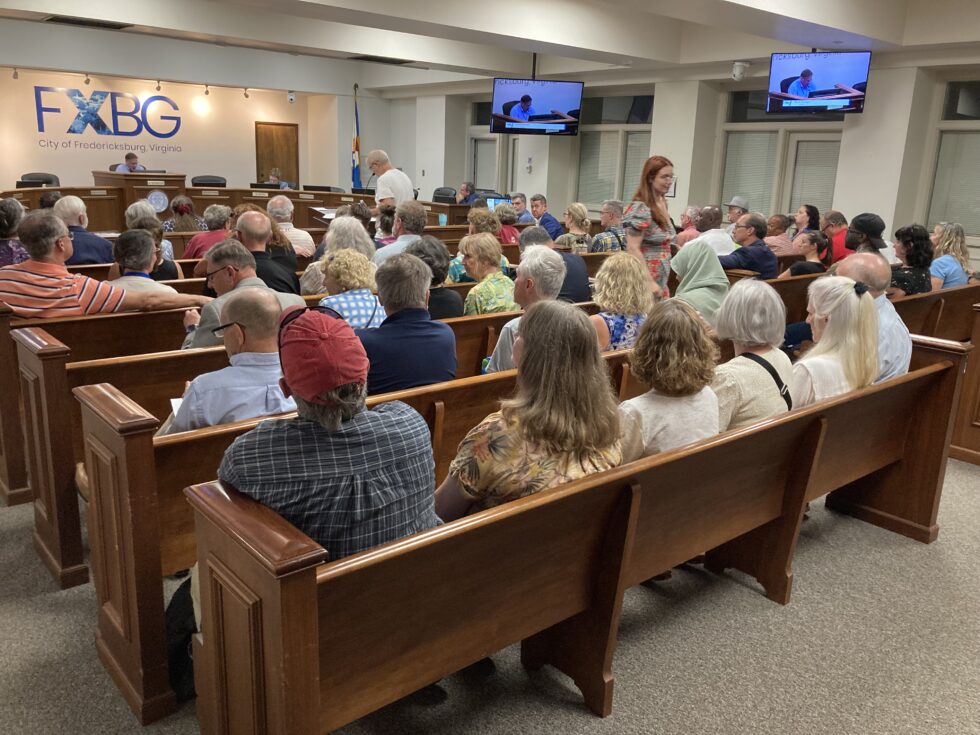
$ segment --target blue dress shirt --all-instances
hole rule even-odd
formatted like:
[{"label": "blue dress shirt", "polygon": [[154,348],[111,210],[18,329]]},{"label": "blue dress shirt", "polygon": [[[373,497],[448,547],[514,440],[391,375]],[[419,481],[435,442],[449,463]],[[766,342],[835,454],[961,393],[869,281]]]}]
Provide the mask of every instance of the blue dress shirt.
[{"label": "blue dress shirt", "polygon": [[778,274],[778,258],[762,240],[757,240],[750,244],[741,246],[728,255],[720,256],[719,261],[724,269],[745,269],[758,272],[761,279],[767,279],[776,278]]},{"label": "blue dress shirt", "polygon": [[455,336],[449,324],[431,320],[427,309],[405,309],[388,316],[378,329],[356,329],[369,359],[368,392],[372,395],[432,384],[455,379],[457,366]]},{"label": "blue dress shirt", "polygon": [[279,385],[282,374],[278,353],[264,353],[244,352],[230,357],[230,367],[201,375],[192,381],[175,416],[168,433],[174,433],[297,410],[295,403],[291,398],[285,397]]},{"label": "blue dress shirt", "polygon": [[480,197],[474,192],[470,192],[467,196],[459,201],[459,205],[472,205],[475,200]]},{"label": "blue dress shirt", "polygon": [[535,219],[529,210],[525,208],[519,215],[517,221],[518,224],[536,224]]},{"label": "blue dress shirt", "polygon": [[123,163],[118,165],[117,165],[114,171],[117,172],[124,173],[145,172],[146,168],[141,164],[137,164],[136,168],[131,172],[127,164]]},{"label": "blue dress shirt", "polygon": [[791,83],[788,89],[789,94],[803,98],[809,98],[816,89],[816,85],[812,78],[808,86],[804,87],[801,82],[801,78],[797,78],[794,82]]},{"label": "blue dress shirt", "polygon": [[546,211],[538,221],[538,225],[544,228],[549,234],[553,240],[557,240],[557,238],[564,234],[564,230],[562,226],[555,217]]},{"label": "blue dress shirt", "polygon": [[94,234],[79,226],[69,226],[68,228],[72,236],[73,256],[66,261],[66,265],[77,265],[109,263],[113,262],[113,251],[112,244],[107,240]]},{"label": "blue dress shirt", "polygon": [[510,117],[511,117],[526,121],[532,116],[537,114],[535,109],[532,105],[528,107],[527,111],[524,111],[519,102],[518,104],[511,108]]}]

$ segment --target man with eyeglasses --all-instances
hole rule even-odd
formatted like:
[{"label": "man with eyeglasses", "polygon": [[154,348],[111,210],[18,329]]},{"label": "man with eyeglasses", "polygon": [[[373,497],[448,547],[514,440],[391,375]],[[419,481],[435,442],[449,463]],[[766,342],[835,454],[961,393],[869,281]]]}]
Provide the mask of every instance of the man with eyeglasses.
[{"label": "man with eyeglasses", "polygon": [[740,247],[728,255],[718,257],[723,269],[745,269],[757,272],[761,279],[775,278],[778,274],[778,258],[762,240],[767,234],[767,220],[759,213],[748,213],[740,217],[735,225],[733,237]]},{"label": "man with eyeglasses", "polygon": [[187,332],[182,349],[210,347],[222,344],[221,338],[214,334],[212,330],[221,325],[221,310],[232,292],[239,289],[255,288],[269,290],[274,294],[282,309],[292,306],[306,306],[302,296],[272,290],[257,276],[255,256],[237,240],[228,240],[215,246],[207,252],[204,259],[207,265],[206,282],[219,296],[205,306],[201,311],[190,310],[184,314],[184,325]]},{"label": "man with eyeglasses", "polygon": [[822,214],[820,222],[821,232],[831,241],[832,249],[832,262],[840,261],[852,254],[845,244],[848,227],[848,220],[842,213],[836,210],[828,210]]},{"label": "man with eyeglasses", "polygon": [[274,293],[270,289],[246,288],[231,293],[222,305],[221,324],[211,330],[212,334],[222,341],[230,363],[229,367],[201,375],[190,382],[177,411],[161,428],[158,434],[169,434],[296,410],[295,402],[283,394],[279,382],[282,376],[277,347],[278,323],[282,309]]}]

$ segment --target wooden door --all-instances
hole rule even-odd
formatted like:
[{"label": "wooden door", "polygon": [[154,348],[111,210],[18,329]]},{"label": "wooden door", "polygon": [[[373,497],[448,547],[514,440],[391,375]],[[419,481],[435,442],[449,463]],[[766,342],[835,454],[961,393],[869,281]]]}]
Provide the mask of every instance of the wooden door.
[{"label": "wooden door", "polygon": [[280,170],[280,179],[288,182],[292,188],[299,188],[298,124],[265,122],[255,122],[256,147],[256,182],[264,182],[268,180],[269,172],[276,167]]}]

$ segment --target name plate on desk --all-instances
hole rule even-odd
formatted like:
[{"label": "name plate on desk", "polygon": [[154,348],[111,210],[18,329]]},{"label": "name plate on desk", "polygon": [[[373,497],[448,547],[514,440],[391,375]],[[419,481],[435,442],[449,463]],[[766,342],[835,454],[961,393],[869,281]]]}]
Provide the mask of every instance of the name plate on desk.
[{"label": "name plate on desk", "polygon": [[299,196],[300,199],[307,199],[311,200],[315,198],[316,197],[312,194],[306,193],[300,193]]},{"label": "name plate on desk", "polygon": [[423,205],[424,210],[427,211],[431,211],[431,205]]},{"label": "name plate on desk", "polygon": [[219,196],[219,191],[215,190],[202,190],[200,196],[205,196],[214,197]]},{"label": "name plate on desk", "polygon": [[149,186],[165,186],[167,181],[162,180],[148,180],[144,183]]},{"label": "name plate on desk", "polygon": [[89,196],[106,196],[108,191],[104,189],[98,190],[92,189],[94,190],[89,190]]},{"label": "name plate on desk", "polygon": [[355,201],[353,197],[340,197],[340,201],[347,202],[353,202]]},{"label": "name plate on desk", "polygon": [[250,194],[254,197],[259,197],[268,198],[269,196],[268,192],[262,191],[258,191],[252,190]]}]

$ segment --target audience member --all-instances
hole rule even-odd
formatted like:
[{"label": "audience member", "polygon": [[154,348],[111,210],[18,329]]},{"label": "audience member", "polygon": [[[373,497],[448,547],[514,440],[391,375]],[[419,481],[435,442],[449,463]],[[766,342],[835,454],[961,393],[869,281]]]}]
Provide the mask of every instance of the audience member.
[{"label": "audience member", "polygon": [[811,325],[815,346],[794,364],[790,390],[794,409],[853,390],[867,386],[874,382],[879,373],[877,322],[874,301],[866,284],[841,276],[825,276],[814,280],[810,286],[807,323]]},{"label": "audience member", "polygon": [[886,225],[880,216],[872,213],[861,213],[853,218],[850,223],[845,238],[845,245],[848,250],[857,252],[878,253],[886,246],[881,237]]},{"label": "audience member", "polygon": [[718,258],[724,269],[746,269],[758,272],[761,279],[768,279],[777,277],[778,261],[776,256],[761,239],[767,235],[766,220],[759,213],[749,213],[741,217],[736,225],[734,237],[736,242],[741,246],[729,254]]},{"label": "audience member", "polygon": [[718,256],[728,255],[735,250],[736,244],[726,229],[722,228],[722,213],[720,208],[712,204],[701,209],[699,215],[698,228],[702,235],[690,242],[699,241],[708,244]]},{"label": "audience member", "polygon": [[930,266],[932,291],[964,285],[968,283],[970,270],[969,255],[963,227],[957,223],[943,223],[936,224],[932,237],[934,258]]},{"label": "audience member", "polygon": [[561,225],[555,217],[547,211],[548,205],[545,195],[539,193],[531,196],[531,212],[535,219],[538,226],[543,227],[548,233],[552,240],[555,240],[564,233]]},{"label": "audience member", "polygon": [[431,235],[423,235],[420,239],[409,245],[405,252],[419,258],[430,268],[432,279],[429,288],[428,302],[427,306],[431,319],[439,320],[463,316],[463,300],[459,293],[444,286],[449,271],[450,259],[449,253],[443,242]]},{"label": "audience member", "polygon": [[727,206],[727,219],[729,223],[726,229],[727,234],[734,239],[734,233],[735,227],[741,217],[749,212],[749,207],[748,200],[742,196],[733,196],[731,200],[723,206]]},{"label": "audience member", "polygon": [[[365,231],[370,235],[370,229],[372,218],[371,208],[362,199],[352,203],[339,206],[335,211],[335,218],[346,216],[351,216],[357,219],[362,225]],[[395,205],[383,205],[391,210],[391,225],[389,233],[393,227],[395,210]]]},{"label": "audience member", "polygon": [[596,276],[595,283],[594,300],[599,310],[590,320],[597,334],[599,348],[603,351],[633,348],[639,331],[654,303],[648,275],[639,260],[627,253],[615,253],[604,260]]},{"label": "audience member", "polygon": [[807,204],[802,204],[793,216],[796,231],[794,237],[794,243],[799,251],[803,248],[800,239],[803,234],[820,230],[820,216],[819,211],[815,206]]},{"label": "audience member", "polygon": [[319,310],[287,310],[280,319],[279,342],[283,393],[296,401],[297,418],[268,420],[234,441],[226,452],[218,471],[218,478],[276,511],[329,552],[332,561],[439,525],[433,506],[434,468],[429,431],[424,420],[414,409],[398,401],[383,403],[368,411],[364,405],[369,364],[362,345],[347,322]]},{"label": "audience member", "polygon": [[932,284],[930,267],[933,259],[933,246],[928,230],[920,225],[914,224],[898,229],[895,233],[895,251],[900,263],[892,267],[891,281],[888,296],[892,298],[932,291]]},{"label": "audience member", "polygon": [[510,195],[511,202],[518,216],[517,224],[526,224],[535,225],[536,221],[532,213],[527,208],[527,199],[525,193],[515,192]]},{"label": "audience member", "polygon": [[623,444],[623,461],[628,462],[665,451],[715,435],[719,432],[717,399],[709,386],[713,378],[718,351],[708,332],[705,324],[690,305],[677,299],[671,299],[655,305],[644,323],[630,358],[631,371],[635,377],[651,388],[646,394],[622,402],[619,407]]},{"label": "audience member", "polygon": [[[494,235],[498,242],[502,242],[499,235],[501,227],[500,223],[495,214],[485,208],[473,207],[467,212],[468,234],[488,233]],[[462,263],[463,255],[461,251],[450,261],[448,273],[448,282],[455,283],[471,282],[474,280],[467,272]],[[510,265],[507,259],[501,254],[500,265],[500,271],[506,273]]]},{"label": "audience member", "polygon": [[387,259],[376,272],[378,296],[387,316],[377,329],[357,329],[356,333],[364,347],[370,363],[368,378],[368,393],[372,395],[423,386],[455,379],[457,366],[455,336],[451,327],[443,322],[432,320],[426,308],[432,273],[426,264],[414,255],[403,253]]},{"label": "audience member", "polygon": [[500,229],[497,235],[498,239],[503,245],[510,244],[517,244],[519,239],[520,232],[515,226],[518,220],[518,216],[512,205],[505,202],[501,202],[494,208],[493,213],[497,218],[500,223]]},{"label": "audience member", "polygon": [[780,214],[774,214],[769,217],[767,221],[767,229],[768,235],[764,238],[764,242],[778,257],[798,254],[792,240],[787,231],[792,223],[791,218],[786,215]]},{"label": "audience member", "polygon": [[139,163],[137,154],[133,152],[126,152],[124,159],[124,163],[118,164],[113,171],[120,173],[126,173],[145,172],[146,170],[145,166]]},{"label": "audience member", "polygon": [[184,195],[178,195],[172,199],[170,207],[173,216],[163,222],[163,228],[165,232],[189,232],[207,230],[207,223],[195,214],[193,202],[190,198]]},{"label": "audience member", "polygon": [[282,374],[277,347],[278,323],[282,309],[273,291],[261,288],[246,288],[231,293],[221,306],[220,325],[212,330],[215,337],[221,340],[229,358],[230,366],[213,372],[202,374],[190,382],[177,411],[157,434],[170,434],[297,410],[295,402],[283,394],[280,384]]},{"label": "audience member", "polygon": [[393,167],[386,152],[382,150],[373,150],[368,153],[366,161],[368,169],[377,177],[375,192],[376,207],[390,203],[397,208],[403,203],[412,202],[415,196],[412,181],[403,171]]},{"label": "audience member", "polygon": [[607,200],[602,203],[600,210],[600,225],[605,229],[594,237],[590,248],[591,252],[626,251],[625,233],[622,225],[623,211],[623,203],[618,200]]},{"label": "audience member", "polygon": [[671,252],[670,243],[676,233],[669,216],[665,196],[674,182],[673,165],[670,160],[662,156],[656,155],[647,159],[643,167],[639,185],[633,196],[633,201],[624,214],[624,225],[628,251],[645,263],[655,284],[666,294]]},{"label": "audience member", "polygon": [[386,311],[373,291],[376,285],[375,270],[372,263],[360,253],[350,249],[344,249],[335,253],[327,254],[321,262],[324,276],[324,288],[329,295],[319,302],[320,306],[333,309],[355,329],[380,327],[386,316]]},{"label": "audience member", "polygon": [[231,208],[225,205],[217,204],[211,204],[204,210],[203,217],[208,230],[193,236],[187,243],[184,253],[184,259],[197,259],[202,257],[210,248],[231,237],[229,228],[232,212]]},{"label": "audience member", "polygon": [[700,232],[698,228],[698,221],[700,214],[700,209],[695,206],[687,206],[683,211],[681,215],[681,229],[676,235],[674,239],[674,244],[677,249],[681,249],[685,245],[692,240],[700,236]]},{"label": "audience member", "polygon": [[407,246],[421,237],[426,226],[427,214],[422,204],[412,200],[407,200],[397,205],[393,228],[393,234],[397,237],[393,242],[377,250],[373,258],[375,264],[379,266],[389,257],[404,251]]},{"label": "audience member", "polygon": [[[203,257],[207,267],[206,284],[218,294],[218,298],[205,305],[201,311],[191,310],[184,315],[184,324],[187,334],[182,349],[217,346],[222,343],[212,330],[221,325],[221,310],[229,295],[235,290],[249,288],[270,288],[257,275],[255,254],[237,240],[228,240],[210,249]],[[282,309],[292,306],[305,306],[305,301],[299,295],[274,291]]]},{"label": "audience member", "polygon": [[161,222],[153,215],[152,217],[141,217],[133,220],[131,226],[127,219],[127,228],[133,230],[144,230],[151,235],[158,254],[155,267],[150,273],[150,278],[155,281],[180,280],[184,278],[183,270],[171,259],[165,259],[163,251],[163,245],[168,242],[163,239],[163,231]]},{"label": "audience member", "polygon": [[54,205],[63,195],[57,191],[44,191],[39,198],[39,209],[51,209]]},{"label": "audience member", "polygon": [[[235,237],[241,241],[243,237],[238,226],[238,220],[246,213],[251,212],[258,213],[267,219],[271,228],[271,234],[266,245],[266,251],[272,261],[280,265],[290,273],[296,273],[298,266],[296,255],[289,240],[281,230],[276,222],[270,219],[264,209],[255,204],[245,203],[237,206],[232,210],[232,214],[229,224],[229,229]],[[194,272],[195,277],[202,277],[204,265],[199,263]]]},{"label": "audience member", "polygon": [[456,195],[456,202],[461,205],[473,205],[474,200],[478,198],[477,195],[474,191],[474,183],[469,181],[465,181],[460,184],[458,192]]},{"label": "audience member", "polygon": [[111,285],[130,291],[152,291],[176,293],[175,288],[153,280],[150,274],[160,262],[160,252],[150,232],[140,229],[133,229],[121,233],[113,245],[113,260],[118,264],[121,276],[110,281]]},{"label": "audience member", "polygon": [[714,324],[716,313],[729,290],[729,281],[713,249],[704,241],[697,239],[689,243],[674,256],[671,262],[671,267],[677,275],[679,282],[675,297],[691,305],[707,323]]},{"label": "audience member", "polygon": [[436,492],[436,510],[442,519],[448,521],[617,466],[621,460],[619,429],[615,397],[592,328],[584,312],[575,306],[554,301],[543,301],[533,304],[521,320],[512,352],[518,373],[515,396],[502,402],[500,411],[490,414],[463,439],[448,475]]},{"label": "audience member", "polygon": [[564,226],[567,232],[555,240],[556,249],[567,250],[580,255],[590,252],[593,239],[590,233],[591,222],[588,216],[588,211],[584,204],[575,202],[568,205],[564,214]]},{"label": "audience member", "polygon": [[[155,208],[145,199],[141,199],[134,202],[127,207],[124,213],[124,217],[126,225],[126,229],[147,229],[151,230],[155,228],[140,227],[136,225],[137,220],[155,219],[162,232],[162,224],[159,220]],[[166,239],[162,239],[158,244],[161,248],[162,256],[163,260],[174,261],[174,253],[172,243]],[[188,257],[185,253],[184,258]]]},{"label": "audience member", "polygon": [[830,243],[824,234],[817,230],[811,230],[797,236],[794,241],[794,245],[800,254],[805,255],[805,260],[796,262],[778,276],[779,278],[822,273],[826,272],[831,263],[832,255]]},{"label": "audience member", "polygon": [[377,249],[396,241],[396,237],[393,232],[395,213],[396,208],[393,205],[387,204],[378,208],[379,212],[376,222],[376,236],[374,240]]},{"label": "audience member", "polygon": [[16,264],[27,260],[29,256],[17,237],[17,229],[24,217],[25,211],[23,206],[17,199],[11,198],[0,199],[0,267]]},{"label": "audience member", "polygon": [[72,254],[73,241],[67,227],[62,219],[42,209],[23,218],[17,230],[21,243],[29,256],[29,260],[0,268],[0,300],[8,305],[17,316],[25,318],[44,318],[115,312],[125,310],[160,310],[207,305],[210,299],[203,296],[157,292],[125,291],[106,282],[69,272],[65,264]]},{"label": "audience member", "polygon": [[877,327],[878,341],[877,348],[878,370],[875,382],[906,374],[909,370],[912,351],[911,337],[908,329],[885,294],[891,278],[891,270],[887,262],[878,254],[860,253],[851,256],[840,263],[837,267],[837,275],[844,276],[867,285],[877,313]]},{"label": "audience member", "polygon": [[514,282],[500,271],[501,250],[499,244],[494,236],[488,233],[463,236],[459,246],[463,265],[468,275],[478,283],[470,289],[464,302],[464,315],[484,314],[519,310],[513,299]]},{"label": "audience member", "polygon": [[351,249],[371,260],[377,251],[373,242],[358,220],[352,216],[341,216],[334,219],[326,233],[322,247],[323,251],[318,259],[307,266],[300,280],[302,295],[311,295],[325,293],[326,289],[323,281],[325,258],[344,249]]},{"label": "audience member", "polygon": [[732,286],[717,314],[716,331],[719,338],[733,341],[735,358],[717,366],[711,387],[717,398],[719,410],[719,432],[745,427],[792,409],[789,387],[792,377],[792,365],[786,354],[778,348],[782,345],[786,318],[785,306],[782,299],[772,286],[762,281],[743,278]]},{"label": "audience member", "polygon": [[831,242],[833,256],[831,263],[835,263],[849,256],[851,252],[846,245],[846,240],[848,228],[848,222],[842,213],[836,210],[828,210],[821,216],[821,230]]},{"label": "audience member", "polygon": [[248,211],[239,216],[236,223],[236,232],[239,240],[252,254],[255,260],[255,269],[257,276],[270,288],[283,293],[300,294],[299,281],[296,275],[295,266],[291,269],[281,261],[273,260],[267,249],[272,235],[272,224],[270,218],[262,212]]},{"label": "audience member", "polygon": [[79,265],[109,263],[113,262],[111,242],[87,230],[88,220],[86,204],[81,198],[73,195],[61,197],[52,209],[53,214],[63,220],[67,226],[73,243],[73,254],[65,265]]},{"label": "audience member", "polygon": [[[566,276],[557,300],[577,303],[582,303],[592,300],[587,266],[581,256],[563,251],[556,251],[564,261],[566,268]],[[549,234],[543,228],[536,226],[531,226],[522,231],[519,242],[522,251],[534,245],[543,245],[553,249],[554,244]]]},{"label": "audience member", "polygon": [[[269,200],[266,210],[268,215],[279,227],[289,241],[296,254],[303,257],[311,257],[315,250],[315,245],[312,237],[304,230],[295,227],[293,223],[294,211],[294,204],[287,196],[278,195]],[[208,215],[205,211],[205,221]]]}]

